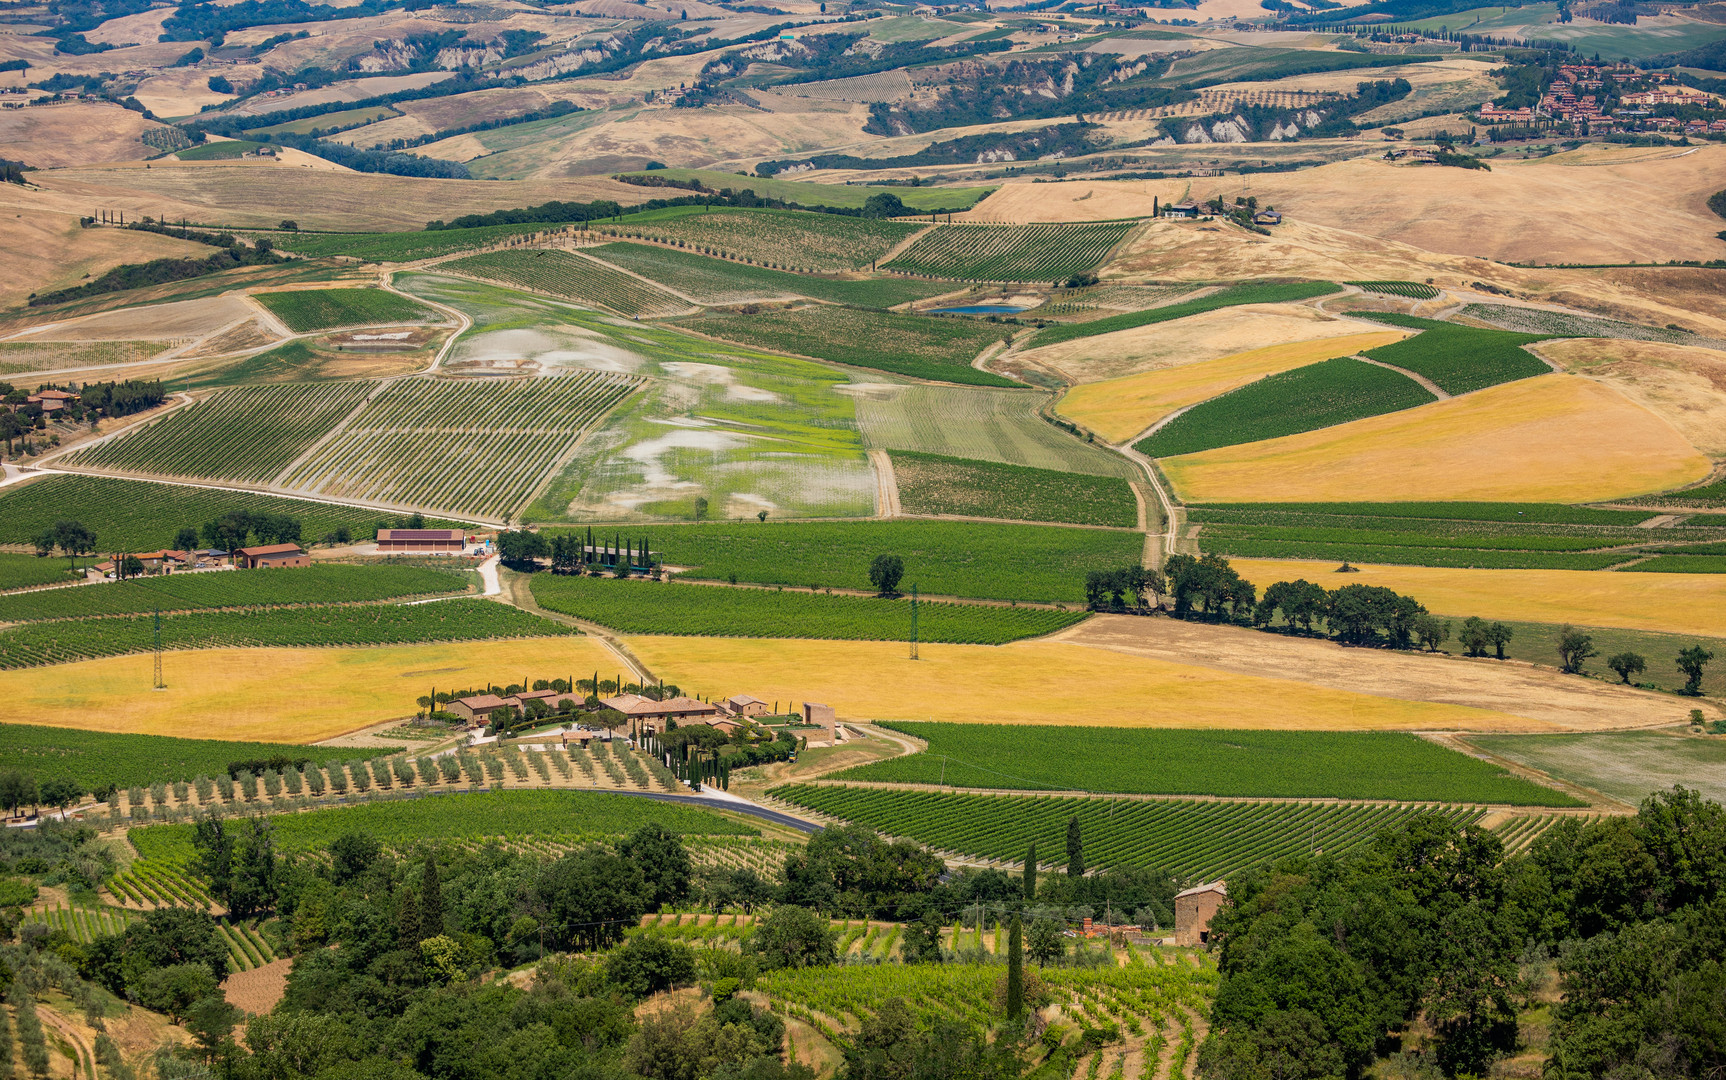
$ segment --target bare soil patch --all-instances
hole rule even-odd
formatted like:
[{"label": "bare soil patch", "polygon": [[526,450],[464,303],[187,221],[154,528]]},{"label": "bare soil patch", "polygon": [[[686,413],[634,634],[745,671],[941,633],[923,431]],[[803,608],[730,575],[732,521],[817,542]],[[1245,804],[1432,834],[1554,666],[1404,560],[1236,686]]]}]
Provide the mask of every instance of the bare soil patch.
[{"label": "bare soil patch", "polygon": [[1468,706],[1544,721],[1567,731],[1596,731],[1670,725],[1688,714],[1685,703],[1666,695],[1562,676],[1556,672],[1513,661],[1477,660],[1442,655],[1347,647],[1328,641],[1271,634],[1243,628],[1190,623],[1172,619],[1099,615],[1055,636],[1065,642],[1248,675],[1280,678],[1381,697]]},{"label": "bare soil patch", "polygon": [[285,994],[287,978],[293,962],[291,958],[280,958],[248,971],[231,974],[222,985],[224,997],[232,1005],[253,1014],[264,1014],[270,1012]]},{"label": "bare soil patch", "polygon": [[263,347],[280,340],[279,336],[263,325],[259,319],[254,318],[212,335],[180,355],[188,359],[220,356]]}]

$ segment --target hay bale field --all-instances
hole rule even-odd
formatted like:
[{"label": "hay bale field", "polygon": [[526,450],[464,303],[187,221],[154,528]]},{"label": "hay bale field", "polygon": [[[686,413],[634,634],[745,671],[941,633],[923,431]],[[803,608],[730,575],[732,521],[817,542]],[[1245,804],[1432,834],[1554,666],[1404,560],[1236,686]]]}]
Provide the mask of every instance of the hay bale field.
[{"label": "hay bale field", "polygon": [[1402,335],[1392,332],[1358,334],[1258,348],[1218,359],[1153,370],[1106,381],[1076,385],[1059,401],[1058,412],[1114,442],[1124,442],[1174,411],[1228,392],[1266,376],[1333,358],[1348,356],[1399,339]]},{"label": "hay bale field", "polygon": [[[1384,586],[1415,597],[1433,612],[1454,616],[1559,624],[1567,623],[1726,637],[1726,575],[1640,573],[1634,574],[1563,570],[1496,570],[1357,564],[1361,573],[1348,575],[1346,583]],[[1301,578],[1336,585],[1335,563],[1292,560],[1233,559],[1232,566],[1261,589],[1277,581]]]},{"label": "hay bale field", "polygon": [[1668,422],[1605,385],[1579,378],[1548,374],[1399,412],[1287,437],[1164,459],[1163,468],[1184,500],[1196,502],[1290,502],[1406,499],[1412,492],[1430,500],[1585,502],[1630,497],[1693,483],[1708,475],[1712,464]]},{"label": "hay bale field", "polygon": [[[627,638],[628,647],[655,672],[685,688],[744,686],[763,699],[822,701],[833,706],[842,720],[928,720],[975,723],[1070,724],[1133,727],[1226,728],[1249,727],[1318,730],[1411,730],[1554,731],[1553,724],[1496,711],[1332,689],[1293,680],[1245,675],[1046,640],[1004,646],[922,645],[918,661],[909,660],[903,643],[644,636]],[[1085,687],[1083,709],[1059,711],[1048,706],[1077,686]]]},{"label": "hay bale field", "polygon": [[[163,654],[165,690],[152,693],[152,656],[139,654],[36,669],[0,671],[0,686],[5,689],[0,722],[210,739],[311,743],[414,712],[414,700],[433,686],[469,686],[495,681],[499,672],[616,670],[617,658],[591,637],[570,637],[405,646],[342,648],[196,650]],[[283,686],[293,686],[294,694],[283,696]]]},{"label": "hay bale field", "polygon": [[1095,382],[1218,359],[1248,351],[1311,341],[1356,336],[1381,329],[1373,324],[1331,316],[1309,307],[1293,304],[1257,304],[1222,308],[1175,320],[1042,346],[1022,354],[1028,359],[1055,370],[1076,383]]}]

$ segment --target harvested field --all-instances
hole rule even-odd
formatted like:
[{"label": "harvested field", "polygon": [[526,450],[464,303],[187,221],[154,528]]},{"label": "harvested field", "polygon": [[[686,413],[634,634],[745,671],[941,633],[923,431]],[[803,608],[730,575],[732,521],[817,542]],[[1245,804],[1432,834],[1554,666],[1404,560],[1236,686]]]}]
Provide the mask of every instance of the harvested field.
[{"label": "harvested field", "polygon": [[[1672,259],[1717,259],[1719,222],[1704,206],[1726,165],[1726,147],[1673,148],[1660,152],[1589,144],[1578,150],[1532,161],[1495,161],[1491,172],[1397,165],[1368,156],[1254,179],[1253,190],[1261,204],[1273,205],[1291,220],[1396,241],[1433,252],[1506,261],[1602,263],[1644,260],[1653,249]],[[976,222],[1097,221],[1148,214],[1153,194],[1164,203],[1224,193],[1225,181],[1172,179],[1159,181],[1068,181],[1053,183],[1008,183],[962,217]],[[1343,72],[1350,90],[1363,73]],[[1345,277],[1378,276],[1354,272]]]},{"label": "harvested field", "polygon": [[[5,688],[0,721],[104,731],[172,735],[181,737],[302,743],[314,742],[415,712],[413,701],[431,685],[477,685],[495,679],[499,671],[616,669],[618,660],[592,637],[568,637],[384,647],[196,650],[163,654],[165,690],[151,694],[152,657],[144,653],[52,667],[0,672],[0,686]],[[285,701],[279,689],[290,682],[298,692]]]},{"label": "harvested field", "polygon": [[[1075,386],[1060,399],[1059,412],[1114,442],[1124,442],[1174,411],[1223,394],[1263,377],[1336,357],[1347,356],[1400,339],[1399,333],[1356,334],[1259,348],[1213,360],[1165,367],[1106,381]],[[1218,312],[1182,321],[1194,321],[1232,314]],[[1166,332],[1180,323],[1162,325]]]},{"label": "harvested field", "polygon": [[1726,352],[1667,343],[1605,339],[1577,339],[1545,343],[1535,351],[1569,371],[1604,383],[1668,421],[1698,449],[1716,459],[1726,458]]},{"label": "harvested field", "polygon": [[[1324,639],[1281,635],[1243,628],[1156,618],[1098,615],[1055,636],[1053,640],[1174,663],[1188,664],[1247,676],[1276,678],[1378,697],[1465,706],[1525,717],[1567,730],[1588,731],[1668,725],[1685,719],[1689,706],[1671,696],[1562,675],[1549,668],[1407,651],[1349,648]],[[1304,564],[1307,579],[1333,586],[1331,568]]]},{"label": "harvested field", "polygon": [[126,211],[129,216],[157,215],[273,229],[283,218],[293,218],[305,229],[352,230],[421,229],[428,221],[558,200],[577,201],[606,198],[631,206],[651,197],[651,193],[604,178],[583,178],[503,184],[348,172],[330,172],[263,164],[162,164],[154,168],[90,168],[61,171],[39,178],[49,197],[40,200],[65,213],[88,213],[91,205]]},{"label": "harvested field", "polygon": [[[816,700],[833,705],[842,720],[908,720],[1143,727],[1356,730],[1453,729],[1495,731],[1553,731],[1551,723],[1489,710],[1383,697],[1316,686],[1293,680],[1246,675],[1047,640],[1003,646],[923,645],[917,662],[909,660],[903,643],[631,637],[627,644],[655,673],[686,688],[752,687],[751,693],[771,700]],[[1077,685],[1086,687],[1085,709],[1053,713],[1046,704]]]},{"label": "harvested field", "polygon": [[1269,176],[1254,184],[1256,196],[1291,217],[1407,243],[1432,251],[1507,261],[1599,263],[1644,260],[1652,249],[1673,260],[1718,258],[1717,221],[1704,205],[1726,167],[1726,147],[1712,145],[1657,153],[1591,144],[1577,150],[1531,161],[1495,161],[1490,172],[1399,165],[1364,157],[1303,171]]},{"label": "harvested field", "polygon": [[[1356,564],[1361,573],[1348,575],[1347,583],[1385,586],[1415,597],[1431,611],[1456,618],[1477,615],[1484,618],[1555,624],[1565,623],[1726,637],[1726,576],[1701,574],[1632,574],[1563,570],[1493,570]],[[1336,585],[1335,562],[1235,559],[1230,562],[1246,578],[1261,588],[1280,580],[1306,579]]]},{"label": "harvested field", "polygon": [[1551,375],[1506,384],[1460,397],[1321,430],[1164,460],[1163,468],[1185,501],[1200,502],[1394,501],[1415,495],[1428,500],[1583,502],[1629,497],[1693,483],[1709,475],[1710,463],[1667,422],[1604,385],[1579,378]]},{"label": "harvested field", "polygon": [[0,111],[0,146],[6,146],[5,156],[41,168],[64,168],[119,161],[140,160],[160,152],[140,139],[145,132],[167,130],[165,126],[114,104],[69,104],[54,106]]},{"label": "harvested field", "polygon": [[33,206],[28,213],[16,212],[9,218],[0,213],[0,248],[7,256],[0,260],[0,308],[22,307],[31,294],[44,293],[79,284],[86,274],[95,278],[118,264],[170,257],[204,257],[211,249],[204,245],[154,234],[114,229],[86,229],[79,226],[76,215],[39,212]]},{"label": "harvested field", "polygon": [[1700,791],[1706,799],[1726,800],[1726,740],[1698,737],[1672,732],[1640,732],[1591,735],[1516,736],[1470,737],[1462,742],[1569,782],[1592,788],[1635,806],[1656,790],[1668,790],[1677,783]]},{"label": "harvested field", "polygon": [[223,295],[183,301],[113,310],[54,324],[32,333],[11,335],[10,341],[70,341],[85,342],[141,340],[154,341],[180,341],[196,339],[253,316],[256,311],[241,295]]},{"label": "harvested field", "polygon": [[[1074,383],[1088,383],[1213,360],[1247,351],[1327,339],[1356,338],[1377,329],[1364,322],[1332,316],[1308,307],[1292,304],[1258,304],[1226,307],[1169,321],[1043,346],[1022,354],[1028,359],[1057,371]],[[1331,352],[1329,356],[1350,354]]]}]

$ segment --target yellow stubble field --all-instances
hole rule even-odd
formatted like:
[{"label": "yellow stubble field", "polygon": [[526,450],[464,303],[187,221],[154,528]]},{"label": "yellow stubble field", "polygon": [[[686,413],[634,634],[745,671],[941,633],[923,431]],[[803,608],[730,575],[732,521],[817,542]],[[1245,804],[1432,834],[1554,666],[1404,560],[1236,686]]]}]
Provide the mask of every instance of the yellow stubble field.
[{"label": "yellow stubble field", "polygon": [[1421,500],[1583,502],[1629,497],[1694,483],[1708,476],[1712,465],[1671,424],[1606,386],[1583,378],[1553,374],[1514,382],[1419,407],[1302,434],[1163,459],[1161,465],[1183,499],[1190,502],[1300,502]]},{"label": "yellow stubble field", "polygon": [[[1726,636],[1726,576],[1707,574],[1478,569],[1355,564],[1360,573],[1346,575],[1346,583],[1387,587],[1416,598],[1430,610],[1444,615],[1560,624],[1565,623],[1718,637]],[[1277,581],[1305,578],[1331,587],[1345,582],[1335,574],[1336,562],[1289,560],[1230,559],[1232,567],[1261,589]]]},{"label": "yellow stubble field", "polygon": [[1268,346],[1209,361],[1172,367],[1074,387],[1062,398],[1057,411],[1116,443],[1129,439],[1174,411],[1231,391],[1265,376],[1333,358],[1351,355],[1399,340],[1406,335],[1396,330]]},{"label": "yellow stubble field", "polygon": [[615,656],[590,636],[355,648],[288,648],[196,650],[164,653],[164,691],[152,691],[152,657],[146,654],[0,672],[0,722],[41,724],[87,730],[165,735],[192,738],[312,743],[416,712],[415,700],[435,688],[457,689],[528,678],[589,677],[596,668],[606,677],[620,668]]},{"label": "yellow stubble field", "polygon": [[1558,731],[1556,724],[1479,708],[1392,698],[1182,664],[1047,640],[1000,647],[924,644],[913,662],[904,643],[642,636],[628,639],[628,646],[652,671],[687,691],[712,696],[747,693],[766,700],[830,704],[843,720],[932,720],[955,722],[1099,725],[1128,727],[1377,730],[1443,729],[1489,731]]}]

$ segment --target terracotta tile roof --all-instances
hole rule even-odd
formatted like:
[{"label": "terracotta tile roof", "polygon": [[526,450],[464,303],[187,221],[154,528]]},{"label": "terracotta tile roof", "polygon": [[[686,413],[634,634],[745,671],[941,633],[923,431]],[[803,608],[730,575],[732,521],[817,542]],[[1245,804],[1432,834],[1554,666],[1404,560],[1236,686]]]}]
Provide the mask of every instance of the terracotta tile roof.
[{"label": "terracotta tile roof", "polygon": [[253,557],[292,553],[297,554],[304,554],[299,545],[291,543],[258,546],[239,549],[239,553],[248,557]]}]

